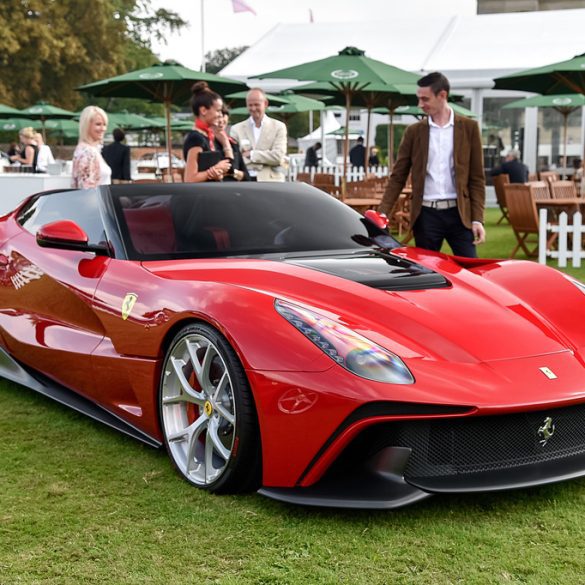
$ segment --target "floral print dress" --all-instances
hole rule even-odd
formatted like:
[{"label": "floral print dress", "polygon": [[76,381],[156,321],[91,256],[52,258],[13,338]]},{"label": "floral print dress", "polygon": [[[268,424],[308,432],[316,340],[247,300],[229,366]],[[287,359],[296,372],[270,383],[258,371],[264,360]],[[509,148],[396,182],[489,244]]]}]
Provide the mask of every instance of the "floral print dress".
[{"label": "floral print dress", "polygon": [[95,188],[99,185],[111,183],[111,170],[103,158],[99,148],[84,142],[80,142],[77,146],[73,155],[72,168],[72,187],[79,189]]}]

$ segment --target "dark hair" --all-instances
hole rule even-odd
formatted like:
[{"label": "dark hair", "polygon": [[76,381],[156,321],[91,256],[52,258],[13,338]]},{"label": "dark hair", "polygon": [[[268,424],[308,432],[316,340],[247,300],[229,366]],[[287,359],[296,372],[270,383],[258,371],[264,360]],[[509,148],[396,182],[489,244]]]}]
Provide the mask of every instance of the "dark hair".
[{"label": "dark hair", "polygon": [[119,128],[115,128],[113,131],[113,137],[116,142],[121,142],[125,139],[125,134],[123,130]]},{"label": "dark hair", "polygon": [[432,72],[421,78],[417,82],[418,87],[430,87],[432,92],[436,96],[439,92],[444,90],[449,96],[450,88],[450,84],[446,76],[439,72]]},{"label": "dark hair", "polygon": [[221,96],[212,90],[205,81],[195,82],[191,90],[192,91],[191,106],[193,113],[196,117],[199,115],[199,109],[202,107],[211,108],[216,100],[221,100]]},{"label": "dark hair", "polygon": [[229,110],[225,104],[222,106],[221,112],[223,116],[229,116]]},{"label": "dark hair", "polygon": [[364,142],[364,138],[361,136],[360,135],[357,139],[357,142],[360,143]]}]

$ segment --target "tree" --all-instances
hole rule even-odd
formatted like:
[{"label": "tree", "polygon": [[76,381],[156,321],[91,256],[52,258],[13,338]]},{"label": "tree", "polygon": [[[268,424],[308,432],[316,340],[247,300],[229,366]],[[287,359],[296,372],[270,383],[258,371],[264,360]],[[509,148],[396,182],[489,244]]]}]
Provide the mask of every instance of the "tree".
[{"label": "tree", "polygon": [[229,48],[225,48],[206,53],[205,56],[206,66],[205,68],[207,72],[216,74],[230,63],[249,47],[247,46],[239,46],[241,47]]},{"label": "tree", "polygon": [[3,0],[0,4],[0,66],[0,102],[22,108],[42,99],[68,109],[73,109],[84,100],[74,87],[138,67],[151,65],[156,59],[150,48],[150,38],[163,36],[165,31],[178,29],[186,24],[179,16],[166,10],[149,11],[150,0]]}]

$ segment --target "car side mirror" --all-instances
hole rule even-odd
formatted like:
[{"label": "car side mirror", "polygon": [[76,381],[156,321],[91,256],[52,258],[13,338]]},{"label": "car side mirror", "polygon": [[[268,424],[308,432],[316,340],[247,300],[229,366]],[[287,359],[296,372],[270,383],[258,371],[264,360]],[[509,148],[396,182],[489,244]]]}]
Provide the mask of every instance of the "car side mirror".
[{"label": "car side mirror", "polygon": [[91,252],[101,255],[109,255],[109,249],[107,245],[90,245],[88,236],[80,226],[71,220],[58,220],[44,225],[37,230],[36,239],[39,246],[49,248],[62,249]]},{"label": "car side mirror", "polygon": [[386,214],[379,212],[375,210],[367,210],[364,215],[368,220],[372,222],[375,226],[381,229],[386,229],[389,223],[389,220]]}]

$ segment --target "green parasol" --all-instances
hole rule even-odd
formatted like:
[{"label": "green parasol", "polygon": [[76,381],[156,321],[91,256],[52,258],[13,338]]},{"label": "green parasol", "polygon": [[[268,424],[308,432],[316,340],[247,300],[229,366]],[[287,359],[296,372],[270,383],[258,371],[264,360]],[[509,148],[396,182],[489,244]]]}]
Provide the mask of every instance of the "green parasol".
[{"label": "green parasol", "polygon": [[[352,105],[367,109],[367,124],[366,137],[370,134],[371,113],[378,107],[384,107],[390,116],[390,123],[388,129],[388,144],[389,166],[393,167],[393,157],[394,131],[393,116],[396,109],[403,105],[414,105],[418,103],[415,84],[389,84],[373,83],[368,85],[354,97]],[[331,91],[329,84],[318,82],[297,88],[297,92],[309,95],[323,95],[333,100],[331,103],[339,105],[343,104],[341,95]],[[367,161],[369,156],[369,142],[366,147],[365,157]]]},{"label": "green parasol", "polygon": [[[261,78],[271,78],[288,79],[302,81],[325,82],[337,93],[342,95],[348,117],[353,100],[371,84],[391,85],[402,84],[415,84],[419,76],[376,60],[366,57],[364,52],[354,47],[347,47],[336,55],[319,60],[255,76]],[[344,144],[344,169],[342,186],[344,190],[347,177],[347,160],[349,148],[348,132],[346,128],[346,134]]]},{"label": "green parasol", "polygon": [[35,104],[22,110],[21,113],[25,116],[32,119],[38,120],[41,122],[43,138],[46,139],[45,125],[47,120],[54,119],[70,119],[75,117],[77,113],[66,110],[43,101],[40,101]]},{"label": "green parasol", "polygon": [[568,119],[569,115],[585,105],[585,94],[565,94],[563,95],[546,95],[536,96],[519,100],[507,104],[502,108],[526,108],[530,107],[551,108],[557,111],[563,116],[564,122],[564,146],[563,167],[567,168],[567,147],[568,125]]},{"label": "green parasol", "polygon": [[[244,91],[236,92],[224,96],[224,100],[226,104],[230,109],[237,108],[246,107],[246,99],[249,89]],[[286,104],[290,102],[286,99],[280,96],[272,94],[265,94],[269,102],[273,104]]]},{"label": "green parasol", "polygon": [[149,100],[165,104],[165,116],[166,138],[169,160],[172,160],[170,108],[172,104],[183,104],[190,98],[192,85],[198,81],[206,81],[213,90],[219,93],[231,93],[242,89],[247,86],[239,81],[208,73],[191,70],[174,61],[167,61],[151,67],[129,72],[118,76],[81,86],[76,90],[86,92],[97,97],[126,97]]},{"label": "green parasol", "polygon": [[[322,101],[306,98],[304,98],[313,103],[309,104],[308,102],[300,103],[296,103],[292,102],[287,104],[277,105],[269,105],[266,109],[267,114],[279,114],[284,116],[302,112],[325,110],[326,106]],[[230,110],[230,114],[239,115],[244,115],[248,114],[248,108],[241,106],[243,107],[234,108]]]},{"label": "green parasol", "polygon": [[68,119],[54,119],[52,120],[47,120],[45,124],[47,133],[56,134],[67,137],[72,137],[79,136],[79,121]]},{"label": "green parasol", "polygon": [[[397,115],[402,115],[425,116],[424,111],[417,106],[401,106],[396,109],[394,113]],[[454,112],[458,114],[466,117],[473,118],[477,117],[475,113],[468,109],[460,105],[455,103],[449,102],[448,105],[452,108]],[[381,108],[378,113],[383,113]]]},{"label": "green parasol", "polygon": [[[108,120],[108,131],[111,132],[116,128],[120,128],[126,130],[139,130],[148,127],[149,121],[146,117],[133,113],[124,111],[122,112],[107,112]],[[164,128],[164,122],[162,126]]]},{"label": "green parasol", "polygon": [[62,145],[64,138],[79,138],[79,122],[76,120],[54,119],[52,120],[47,120],[45,124],[47,134],[59,137]]},{"label": "green parasol", "polygon": [[522,71],[495,79],[495,89],[503,89],[518,90],[543,94],[565,94],[570,93],[585,94],[585,53],[568,60]]},{"label": "green parasol", "polygon": [[[194,125],[193,120],[183,119],[171,119],[171,129],[177,131],[185,131],[192,130]],[[166,121],[164,117],[147,117],[146,119],[150,125],[145,128],[152,130],[164,129],[166,125]]]},{"label": "green parasol", "polygon": [[28,117],[22,111],[7,105],[0,104],[0,118],[9,118]]},{"label": "green parasol", "polygon": [[34,127],[36,121],[31,119],[25,118],[8,118],[0,120],[0,131],[7,132],[19,131],[23,128],[28,127]]}]

